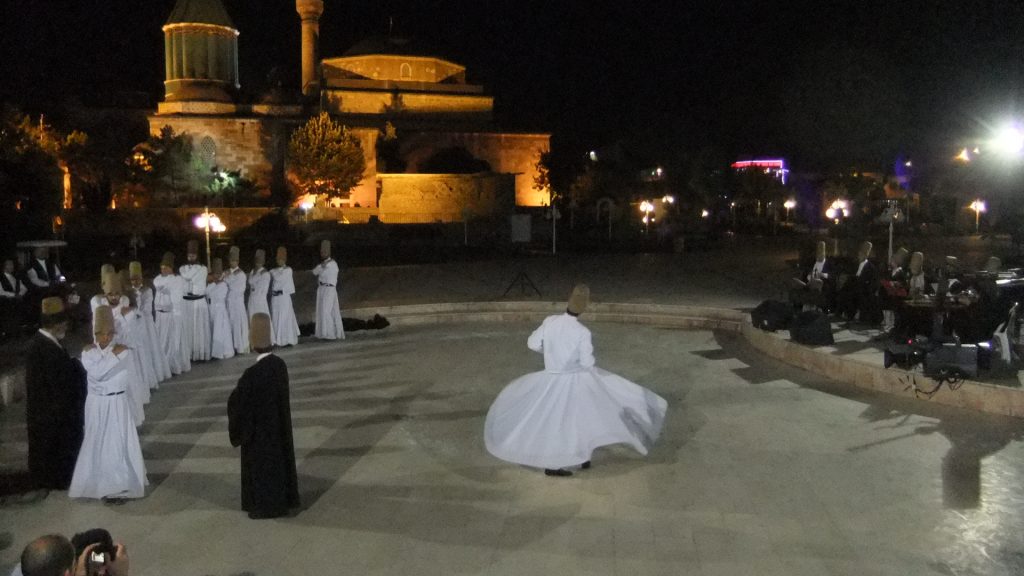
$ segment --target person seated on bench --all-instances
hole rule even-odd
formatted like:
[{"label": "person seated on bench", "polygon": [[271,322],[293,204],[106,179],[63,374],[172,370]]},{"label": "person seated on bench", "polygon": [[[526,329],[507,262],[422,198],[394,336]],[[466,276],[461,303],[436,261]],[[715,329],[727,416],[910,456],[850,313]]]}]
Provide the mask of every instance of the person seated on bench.
[{"label": "person seated on bench", "polygon": [[855,275],[849,278],[840,290],[839,297],[839,312],[851,322],[857,316],[861,322],[873,325],[881,323],[881,309],[878,299],[879,279],[876,267],[870,260],[873,245],[870,241],[866,241],[861,244],[858,254],[858,265]]},{"label": "person seated on bench", "polygon": [[820,309],[826,313],[834,307],[835,289],[835,282],[831,264],[826,255],[827,250],[825,241],[818,241],[816,248],[816,254],[814,264],[799,278],[793,278],[789,298],[797,313],[808,307]]}]

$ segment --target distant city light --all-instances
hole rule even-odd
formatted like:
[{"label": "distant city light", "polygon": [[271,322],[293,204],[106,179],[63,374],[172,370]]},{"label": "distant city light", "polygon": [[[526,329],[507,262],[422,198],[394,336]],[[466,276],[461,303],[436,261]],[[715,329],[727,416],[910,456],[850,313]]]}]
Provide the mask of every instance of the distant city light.
[{"label": "distant city light", "polygon": [[1013,157],[1019,156],[1024,148],[1024,135],[1018,127],[1009,125],[1002,128],[997,134],[992,143],[997,152],[1006,156]]},{"label": "distant city light", "polygon": [[849,206],[847,201],[843,199],[836,199],[825,212],[826,217],[832,220],[838,225],[840,218],[847,218],[849,215]]},{"label": "distant city light", "polygon": [[911,160],[907,160],[904,164],[905,167],[912,167],[912,162]]},{"label": "distant city light", "polygon": [[701,212],[701,218],[705,218],[705,219],[709,217],[709,211],[705,209],[704,208]]},{"label": "distant city light", "polygon": [[784,207],[788,210],[793,208],[797,205],[796,204],[795,200],[791,199],[789,199],[784,202]]},{"label": "distant city light", "polygon": [[674,196],[670,195],[667,195],[662,198],[662,202],[665,203],[672,204],[676,201],[675,200]]},{"label": "distant city light", "polygon": [[730,165],[735,170],[743,170],[753,168],[760,168],[767,174],[774,174],[784,185],[789,171],[785,166],[785,159],[755,159],[749,160],[736,161]]},{"label": "distant city light", "polygon": [[595,162],[599,159],[598,158],[597,152],[592,150],[588,153],[588,157],[591,161]]}]

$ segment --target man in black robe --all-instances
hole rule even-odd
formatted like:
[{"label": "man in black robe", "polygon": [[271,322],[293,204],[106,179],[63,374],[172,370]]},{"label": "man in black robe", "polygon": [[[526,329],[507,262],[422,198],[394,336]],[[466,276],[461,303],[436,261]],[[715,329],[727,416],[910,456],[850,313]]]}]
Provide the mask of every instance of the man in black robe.
[{"label": "man in black robe", "polygon": [[242,508],[252,519],[273,518],[287,515],[290,510],[300,506],[291,421],[287,365],[283,360],[272,354],[270,317],[264,313],[256,313],[250,320],[250,338],[252,349],[260,354],[256,363],[244,372],[228,401],[229,433],[231,445],[241,447],[241,496]]},{"label": "man in black robe", "polygon": [[68,323],[62,300],[57,297],[43,299],[41,320],[42,326],[32,339],[27,355],[25,380],[26,384],[28,445],[28,464],[33,483],[38,488],[60,490],[66,490],[70,484],[84,432],[84,405],[86,394],[86,374],[78,360],[71,358],[60,342],[66,334]]}]

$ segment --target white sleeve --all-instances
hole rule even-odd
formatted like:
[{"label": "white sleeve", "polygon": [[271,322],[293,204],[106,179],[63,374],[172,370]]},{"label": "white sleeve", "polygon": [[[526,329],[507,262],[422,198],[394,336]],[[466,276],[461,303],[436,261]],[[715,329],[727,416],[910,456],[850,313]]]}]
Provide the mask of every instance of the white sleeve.
[{"label": "white sleeve", "polygon": [[579,357],[580,365],[584,367],[593,367],[595,364],[595,359],[593,353],[593,348],[591,334],[588,329],[580,342]]},{"label": "white sleeve", "polygon": [[543,348],[543,344],[544,324],[543,324],[535,330],[528,338],[527,344],[528,348],[536,352],[542,352]]},{"label": "white sleeve", "polygon": [[29,268],[27,272],[27,277],[30,282],[35,286],[45,288],[49,286],[49,284],[40,280],[34,268]]}]

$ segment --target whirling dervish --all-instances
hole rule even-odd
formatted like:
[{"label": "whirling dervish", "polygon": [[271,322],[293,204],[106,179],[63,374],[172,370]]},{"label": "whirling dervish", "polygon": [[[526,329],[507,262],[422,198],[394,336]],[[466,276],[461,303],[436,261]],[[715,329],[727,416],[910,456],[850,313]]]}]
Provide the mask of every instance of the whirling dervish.
[{"label": "whirling dervish", "polygon": [[567,467],[578,466],[589,469],[592,452],[600,446],[625,443],[644,455],[660,434],[668,402],[656,394],[615,374],[596,367],[590,331],[577,320],[589,304],[589,289],[583,284],[574,287],[564,314],[547,317],[529,337],[527,343],[529,348],[544,355],[545,370],[524,375],[507,385],[492,404],[486,418],[484,435],[486,447],[492,455],[510,462],[544,469],[548,476],[572,476]]}]

